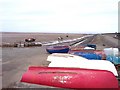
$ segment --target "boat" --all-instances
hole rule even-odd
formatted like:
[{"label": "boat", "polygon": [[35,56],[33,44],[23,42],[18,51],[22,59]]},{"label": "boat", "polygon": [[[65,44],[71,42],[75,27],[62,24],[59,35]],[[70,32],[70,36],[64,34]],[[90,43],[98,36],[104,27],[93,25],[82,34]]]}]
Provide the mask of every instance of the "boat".
[{"label": "boat", "polygon": [[33,38],[27,38],[26,37],[25,42],[33,42],[37,39]]},{"label": "boat", "polygon": [[83,45],[71,47],[71,50],[96,50],[96,45],[94,44],[86,44],[84,45]]},{"label": "boat", "polygon": [[104,51],[106,55],[111,55],[118,56],[119,54],[119,49],[117,48],[104,48]]},{"label": "boat", "polygon": [[106,55],[104,51],[102,50],[81,50],[77,49],[75,50],[69,50],[68,54],[69,52],[69,54],[73,54],[77,52],[89,53],[93,53],[99,55],[100,55],[102,60],[106,60]]},{"label": "boat", "polygon": [[117,48],[105,48],[104,51],[106,55],[106,60],[107,60],[115,64],[115,65],[120,64],[120,58],[119,49]]},{"label": "boat", "polygon": [[90,60],[97,59],[97,60],[101,60],[102,58],[102,56],[91,52],[75,52],[72,54],[76,55],[81,56]]},{"label": "boat", "polygon": [[66,53],[52,53],[54,54],[50,54],[47,58],[47,62],[48,61],[52,62],[52,60],[74,60],[72,61],[79,60],[88,60],[88,59],[75,55],[70,54]]},{"label": "boat", "polygon": [[84,50],[85,46],[80,45],[82,46],[78,46],[72,47],[71,46],[70,51],[82,50]]},{"label": "boat", "polygon": [[87,44],[86,46],[96,49],[97,45],[96,47],[96,44]]},{"label": "boat", "polygon": [[59,67],[74,68],[81,68],[90,69],[105,70],[112,72],[115,76],[118,76],[117,70],[116,69],[114,65],[114,64],[109,61],[103,60],[74,60],[70,59],[72,60],[67,59],[69,60],[63,59],[59,60],[55,59],[54,58],[48,66],[49,67]]},{"label": "boat", "polygon": [[63,88],[71,89],[88,88],[97,88],[96,90],[99,88],[118,88],[118,81],[112,72],[105,70],[97,70],[89,69],[73,68],[65,68],[53,67],[55,68],[51,67],[36,67],[32,66],[34,67],[29,67],[29,69],[24,73],[22,77],[21,82],[24,82],[33,84],[44,85],[56,87]]},{"label": "boat", "polygon": [[95,48],[89,47],[85,47],[84,50],[95,50]]},{"label": "boat", "polygon": [[69,50],[69,46],[63,45],[60,45],[56,46],[48,46],[46,49],[47,52],[51,54],[54,53],[68,53]]}]

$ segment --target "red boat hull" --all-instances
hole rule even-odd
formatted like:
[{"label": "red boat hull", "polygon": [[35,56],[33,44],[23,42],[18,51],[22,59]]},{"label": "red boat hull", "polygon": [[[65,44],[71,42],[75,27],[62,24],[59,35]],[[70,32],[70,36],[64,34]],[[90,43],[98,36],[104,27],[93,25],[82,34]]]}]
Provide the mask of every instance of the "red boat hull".
[{"label": "red boat hull", "polygon": [[72,68],[60,68],[44,67],[30,67],[28,71],[24,73],[22,77],[21,82],[33,83],[34,84],[46,85],[55,87],[66,88],[71,88],[75,89],[82,88],[118,88],[118,82],[116,78],[111,72],[103,70],[96,70],[88,69]]}]

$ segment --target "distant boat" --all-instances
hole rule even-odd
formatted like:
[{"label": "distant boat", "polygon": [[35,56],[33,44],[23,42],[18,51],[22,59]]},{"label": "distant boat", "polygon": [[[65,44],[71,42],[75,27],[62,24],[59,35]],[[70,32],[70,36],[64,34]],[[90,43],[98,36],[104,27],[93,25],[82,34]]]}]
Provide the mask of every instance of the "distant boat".
[{"label": "distant boat", "polygon": [[96,44],[87,44],[86,46],[96,49],[97,45],[96,47]]},{"label": "distant boat", "polygon": [[51,54],[54,53],[68,53],[69,50],[69,46],[63,45],[60,45],[56,46],[48,46],[46,49],[47,52]]},{"label": "distant boat", "polygon": [[22,77],[21,82],[23,82],[35,84],[51,86],[55,87],[66,88],[72,89],[87,88],[95,88],[93,89],[98,90],[98,88],[118,88],[118,81],[114,75],[112,74],[114,73],[104,70],[98,70],[88,69],[72,68],[61,68],[53,67],[55,68],[49,67],[30,67],[27,72],[24,73]]},{"label": "distant boat", "polygon": [[37,39],[33,38],[28,38],[24,40],[26,41],[24,42],[33,42]]},{"label": "distant boat", "polygon": [[85,47],[84,50],[95,50],[95,48],[89,47]]}]

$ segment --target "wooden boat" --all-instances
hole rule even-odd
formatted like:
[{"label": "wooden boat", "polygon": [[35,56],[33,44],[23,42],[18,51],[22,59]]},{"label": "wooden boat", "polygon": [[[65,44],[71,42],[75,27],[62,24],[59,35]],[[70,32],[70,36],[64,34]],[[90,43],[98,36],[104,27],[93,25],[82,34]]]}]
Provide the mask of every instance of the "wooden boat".
[{"label": "wooden boat", "polygon": [[113,65],[110,61],[102,60],[77,60],[67,59],[69,60],[65,59],[58,60],[54,58],[53,59],[49,65],[47,66],[50,67],[61,67],[72,68],[70,67],[75,68],[80,68],[93,69],[102,70],[106,70],[111,72],[116,76],[118,76],[117,70],[116,69],[114,65],[114,63]]},{"label": "wooden boat", "polygon": [[84,50],[85,46],[74,46],[76,47],[72,47],[71,46],[70,51],[82,50]]},{"label": "wooden boat", "polygon": [[85,47],[84,50],[95,50],[95,48],[89,47]]},{"label": "wooden boat", "polygon": [[50,54],[47,58],[48,59],[46,60],[51,62],[53,60],[74,60],[72,61],[79,60],[87,60],[87,59],[79,56],[65,53],[52,53],[54,54]]},{"label": "wooden boat", "polygon": [[72,89],[87,88],[97,88],[96,90],[99,88],[118,88],[118,82],[116,78],[113,74],[113,73],[110,72],[105,70],[96,70],[88,69],[72,68],[59,68],[55,67],[57,68],[47,67],[30,67],[27,72],[24,73],[22,77],[21,82],[23,82],[35,84],[51,86],[55,87],[66,88]]},{"label": "wooden boat", "polygon": [[94,44],[85,44],[87,45],[83,45],[72,47],[71,46],[71,50],[96,50],[96,45]]},{"label": "wooden boat", "polygon": [[46,48],[46,51],[51,54],[54,53],[68,53],[69,49],[69,46],[63,45],[59,46],[50,46]]}]

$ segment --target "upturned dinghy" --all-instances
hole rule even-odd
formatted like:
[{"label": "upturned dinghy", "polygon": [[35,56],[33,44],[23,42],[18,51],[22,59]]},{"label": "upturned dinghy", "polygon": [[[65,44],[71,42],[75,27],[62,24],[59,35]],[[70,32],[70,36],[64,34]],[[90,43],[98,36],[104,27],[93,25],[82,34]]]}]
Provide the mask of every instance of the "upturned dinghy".
[{"label": "upturned dinghy", "polygon": [[104,70],[95,70],[89,69],[73,68],[57,68],[53,67],[55,68],[49,67],[30,67],[27,72],[24,73],[22,77],[21,82],[23,82],[35,84],[51,86],[55,87],[66,88],[78,89],[81,88],[97,88],[96,90],[99,88],[118,88],[118,82],[116,78],[113,74],[114,73]]},{"label": "upturned dinghy", "polygon": [[114,63],[113,65],[110,61],[102,60],[71,60],[67,59],[69,60],[61,59],[62,60],[53,59],[51,63],[50,63],[48,67],[65,67],[69,68],[67,67],[72,68],[70,67],[75,68],[80,68],[93,69],[102,70],[106,70],[111,72],[116,76],[118,76],[117,70],[116,69],[114,65]]}]

